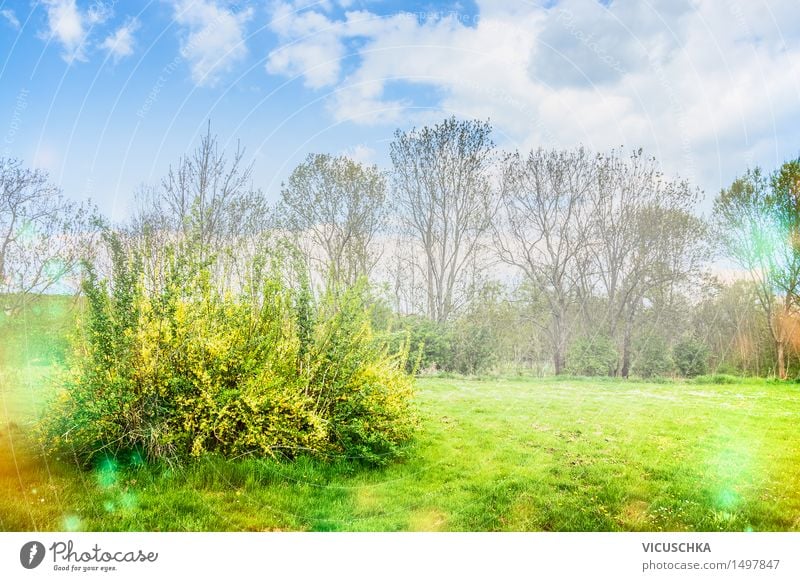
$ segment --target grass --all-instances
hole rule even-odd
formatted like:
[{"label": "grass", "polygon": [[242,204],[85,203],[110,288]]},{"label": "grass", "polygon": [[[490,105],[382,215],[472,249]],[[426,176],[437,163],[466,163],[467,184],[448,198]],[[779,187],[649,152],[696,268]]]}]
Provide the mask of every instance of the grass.
[{"label": "grass", "polygon": [[28,436],[29,423],[9,421],[14,409],[32,410],[23,394],[47,373],[41,369],[21,378],[23,389],[11,390],[4,376],[5,428],[0,443],[0,528],[7,530],[471,530],[567,530],[590,531],[645,530],[800,530],[800,449],[795,445],[800,403],[795,385],[704,385],[589,382],[585,381],[421,379],[418,398],[424,421],[418,443],[406,461],[376,470],[304,459],[291,463],[247,458],[230,461],[211,457],[184,468],[105,464],[87,472],[74,468],[68,459],[45,459]]},{"label": "grass", "polygon": [[[505,379],[423,378],[418,381],[418,403],[423,421],[418,439],[406,460],[380,469],[368,469],[343,462],[302,459],[289,463],[251,458],[232,460],[205,458],[185,468],[106,462],[89,471],[78,470],[68,458],[45,458],[31,436],[36,417],[43,405],[58,343],[28,346],[0,368],[0,530],[179,530],[454,531],[800,530],[800,448],[797,433],[800,417],[800,385],[754,380],[735,383],[710,381],[654,383],[580,379]],[[44,313],[25,331],[36,336],[53,327]]]}]

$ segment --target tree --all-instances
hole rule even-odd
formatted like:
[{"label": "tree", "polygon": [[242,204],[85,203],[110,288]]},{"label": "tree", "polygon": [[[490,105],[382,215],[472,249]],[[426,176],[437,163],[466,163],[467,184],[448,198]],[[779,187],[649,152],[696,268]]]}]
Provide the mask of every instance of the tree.
[{"label": "tree", "polygon": [[670,356],[670,350],[664,337],[657,335],[651,335],[643,339],[637,350],[632,366],[634,373],[640,377],[645,378],[659,377],[667,375],[672,372],[674,366],[674,362]]},{"label": "tree", "polygon": [[709,347],[709,355],[710,367],[717,373],[732,373],[752,375],[758,375],[775,365],[774,343],[770,334],[768,321],[760,304],[758,287],[750,278],[735,281],[731,284],[723,284],[713,279],[707,287],[706,296],[695,307],[692,311],[694,335],[701,338]]},{"label": "tree", "polygon": [[494,145],[490,138],[491,128],[490,123],[471,120],[460,121],[453,116],[434,126],[402,132],[398,130],[390,147],[390,153],[393,166],[393,188],[405,234],[419,248],[420,260],[414,263],[424,283],[427,316],[443,324],[465,302],[470,276],[481,269],[478,261],[482,243],[490,227],[497,208],[497,197],[489,178],[494,158]]},{"label": "tree", "polygon": [[718,240],[726,256],[748,273],[757,290],[758,299],[768,321],[770,334],[775,347],[777,377],[787,378],[786,354],[790,321],[797,316],[798,296],[800,289],[800,176],[800,160],[786,162],[768,178],[759,167],[748,171],[720,193],[715,201],[714,210]]},{"label": "tree", "polygon": [[281,192],[281,205],[279,211],[283,226],[293,232],[309,261],[318,265],[321,275],[341,287],[351,286],[362,276],[370,275],[380,255],[378,236],[384,231],[387,219],[386,202],[386,179],[376,166],[366,167],[344,156],[336,157],[325,154],[310,154],[305,161],[294,169]]},{"label": "tree", "polygon": [[210,123],[198,147],[187,156],[180,158],[176,166],[171,166],[159,187],[143,187],[139,197],[140,205],[131,222],[128,232],[131,243],[139,246],[145,259],[145,275],[155,282],[163,278],[164,258],[162,250],[179,241],[184,252],[192,252],[199,263],[213,263],[217,280],[222,284],[240,285],[260,248],[262,236],[271,228],[271,214],[262,191],[252,188],[251,181],[253,166],[244,164],[245,151],[239,145],[231,156],[220,150],[217,137],[212,135]]},{"label": "tree", "polygon": [[5,312],[16,313],[35,296],[59,288],[89,250],[97,220],[95,210],[89,204],[79,205],[66,199],[57,187],[50,183],[46,171],[26,169],[18,159],[0,158],[0,294]]},{"label": "tree", "polygon": [[770,181],[770,191],[767,197],[767,209],[773,217],[775,228],[776,252],[772,260],[773,276],[780,304],[775,325],[776,335],[780,340],[776,342],[778,366],[778,376],[784,380],[788,375],[786,361],[789,345],[796,342],[795,330],[797,326],[798,310],[800,306],[800,158],[783,163],[772,175]]},{"label": "tree", "polygon": [[606,297],[607,307],[604,321],[598,321],[618,343],[620,355],[617,374],[626,378],[630,370],[633,333],[637,316],[641,311],[646,299],[668,301],[677,287],[698,273],[707,256],[705,224],[691,213],[699,195],[686,181],[666,179],[659,170],[655,159],[644,156],[639,149],[626,159],[614,152],[599,159],[597,186],[593,188],[591,256],[598,289]]},{"label": "tree", "polygon": [[579,287],[585,264],[582,260],[589,243],[591,212],[589,204],[591,189],[594,185],[596,168],[594,157],[582,148],[573,151],[541,150],[531,151],[526,158],[517,153],[506,158],[501,187],[502,226],[495,230],[495,244],[502,261],[520,269],[528,280],[546,299],[551,316],[545,328],[550,340],[555,374],[563,373],[571,324],[569,319],[580,299]]}]

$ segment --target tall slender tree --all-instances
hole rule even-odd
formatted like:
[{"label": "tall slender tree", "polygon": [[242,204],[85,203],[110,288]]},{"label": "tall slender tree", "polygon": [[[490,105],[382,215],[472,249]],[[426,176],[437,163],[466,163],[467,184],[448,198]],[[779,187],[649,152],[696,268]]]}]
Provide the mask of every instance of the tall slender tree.
[{"label": "tall slender tree", "polygon": [[502,261],[521,270],[528,281],[547,301],[550,316],[543,326],[550,342],[555,373],[560,375],[564,371],[566,353],[576,307],[581,298],[580,285],[584,272],[586,250],[591,241],[589,228],[591,219],[590,194],[595,182],[596,163],[594,156],[582,148],[572,151],[540,150],[532,151],[525,157],[517,153],[507,157],[502,178],[502,208],[500,226],[495,232],[495,245]]},{"label": "tall slender tree", "polygon": [[127,232],[130,243],[138,245],[145,260],[145,273],[155,285],[162,282],[164,256],[162,250],[171,243],[176,243],[200,263],[212,264],[219,284],[239,287],[251,273],[247,272],[264,236],[272,226],[272,215],[263,193],[252,186],[252,164],[245,164],[245,150],[238,145],[232,155],[221,149],[216,135],[212,134],[210,122],[199,144],[189,155],[180,158],[175,166],[171,166],[159,186],[142,187],[139,198],[140,204],[132,219]]},{"label": "tall slender tree", "polygon": [[607,330],[608,335],[617,341],[620,358],[616,373],[626,378],[630,372],[632,338],[637,316],[649,295],[669,293],[698,273],[707,255],[705,224],[692,213],[700,193],[684,180],[666,178],[661,172],[655,159],[644,156],[640,149],[626,157],[617,152],[599,157],[592,203],[591,243],[592,271],[596,276],[596,290],[605,298],[607,307],[604,320],[596,322]]},{"label": "tall slender tree", "polygon": [[397,132],[389,150],[393,166],[392,180],[395,198],[403,228],[402,236],[408,236],[420,258],[415,264],[424,283],[427,315],[433,320],[442,323],[448,321],[456,310],[464,304],[470,287],[470,275],[480,270],[477,259],[488,234],[497,209],[497,193],[490,180],[490,174],[494,161],[494,145],[491,139],[491,125],[487,122],[460,120],[452,117],[434,126]]}]

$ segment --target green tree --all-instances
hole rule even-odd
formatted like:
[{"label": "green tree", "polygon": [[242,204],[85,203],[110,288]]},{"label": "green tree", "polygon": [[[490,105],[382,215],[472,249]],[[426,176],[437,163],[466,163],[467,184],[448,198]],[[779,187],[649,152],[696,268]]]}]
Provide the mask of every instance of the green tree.
[{"label": "green tree", "polygon": [[729,284],[724,284],[714,281],[708,286],[705,297],[692,309],[693,329],[695,336],[703,337],[709,348],[709,366],[717,373],[760,375],[775,365],[774,344],[770,334],[769,323],[759,302],[758,287],[750,280],[745,279]]},{"label": "green tree", "polygon": [[660,377],[670,374],[674,368],[674,363],[670,355],[670,351],[666,342],[662,337],[656,336],[651,336],[644,339],[635,351],[632,368],[634,373],[639,376],[645,378]]},{"label": "green tree", "polygon": [[718,239],[725,255],[746,272],[756,287],[758,299],[768,321],[770,334],[775,347],[776,375],[783,380],[787,377],[786,361],[791,323],[798,315],[798,295],[800,289],[800,159],[785,163],[768,177],[760,168],[749,170],[718,195],[714,205]]},{"label": "green tree", "polygon": [[281,201],[278,211],[282,226],[292,232],[296,244],[323,278],[327,277],[334,285],[344,288],[353,285],[361,277],[370,275],[381,253],[379,236],[385,231],[387,216],[386,181],[383,173],[375,166],[365,166],[344,156],[335,157],[325,154],[310,154],[305,161],[295,168],[281,190]]}]

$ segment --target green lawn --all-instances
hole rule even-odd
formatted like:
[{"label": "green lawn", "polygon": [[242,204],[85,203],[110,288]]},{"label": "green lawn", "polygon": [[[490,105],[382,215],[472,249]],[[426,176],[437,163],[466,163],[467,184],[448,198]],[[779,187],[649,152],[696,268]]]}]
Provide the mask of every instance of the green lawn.
[{"label": "green lawn", "polygon": [[418,402],[423,420],[418,440],[406,461],[380,469],[357,468],[341,462],[204,459],[186,468],[118,466],[110,463],[88,472],[75,469],[68,459],[45,459],[31,437],[33,420],[41,405],[43,387],[52,368],[44,365],[3,366],[0,379],[0,530],[238,530],[449,531],[800,530],[800,386],[761,381],[730,385],[537,379],[487,380],[429,378],[418,380]]}]

